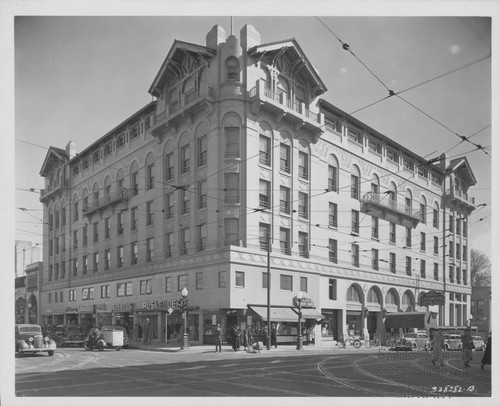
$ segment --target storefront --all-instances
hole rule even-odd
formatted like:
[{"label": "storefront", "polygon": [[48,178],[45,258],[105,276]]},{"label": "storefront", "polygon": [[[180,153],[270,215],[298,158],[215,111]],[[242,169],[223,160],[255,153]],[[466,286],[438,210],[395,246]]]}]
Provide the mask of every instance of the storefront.
[{"label": "storefront", "polygon": [[[203,344],[215,344],[214,332],[217,324],[220,324],[222,332],[227,332],[227,324],[226,320],[227,312],[223,310],[219,309],[204,309],[203,312]],[[227,342],[227,336],[223,335],[224,342]]]},{"label": "storefront", "polygon": [[[294,312],[292,308],[283,306],[285,307],[270,307],[270,321],[272,325],[274,325],[277,331],[277,344],[294,344],[297,342],[298,328],[298,314]],[[245,329],[249,329],[255,341],[262,341],[266,346],[267,326],[267,306],[263,305],[249,305],[245,314],[246,318],[245,323]]]},{"label": "storefront", "polygon": [[70,324],[74,325],[78,324],[78,308],[73,308],[68,306],[65,311],[65,320],[64,324]]},{"label": "storefront", "polygon": [[79,320],[78,324],[82,327],[82,331],[86,334],[95,326],[97,326],[96,317],[94,313],[94,306],[90,304],[78,305]]},{"label": "storefront", "polygon": [[362,311],[352,310],[346,310],[346,324],[347,334],[350,336],[361,336],[363,332],[363,326]]},{"label": "storefront", "polygon": [[339,341],[342,337],[342,310],[332,309],[321,309],[321,314],[325,317],[321,321],[321,333],[322,341]]},{"label": "storefront", "polygon": [[[111,306],[112,318],[112,325],[122,326],[128,331],[129,337],[131,336],[136,323],[135,318],[135,304],[131,302],[123,302],[121,303],[117,303]],[[131,337],[134,339],[136,337]]]}]

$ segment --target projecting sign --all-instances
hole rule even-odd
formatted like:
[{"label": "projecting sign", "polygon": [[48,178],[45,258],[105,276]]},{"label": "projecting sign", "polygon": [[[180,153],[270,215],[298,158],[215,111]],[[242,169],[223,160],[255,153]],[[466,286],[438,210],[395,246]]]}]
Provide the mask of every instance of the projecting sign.
[{"label": "projecting sign", "polygon": [[445,297],[443,293],[442,292],[434,291],[430,291],[430,292],[423,294],[420,299],[419,304],[421,306],[423,306],[444,305],[445,301]]}]

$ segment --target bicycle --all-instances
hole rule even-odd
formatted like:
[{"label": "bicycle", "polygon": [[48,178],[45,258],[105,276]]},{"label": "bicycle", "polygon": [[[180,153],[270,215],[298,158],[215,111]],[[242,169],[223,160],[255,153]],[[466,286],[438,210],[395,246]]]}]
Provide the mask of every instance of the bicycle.
[{"label": "bicycle", "polygon": [[381,343],[380,339],[376,338],[375,339],[367,340],[365,342],[365,346],[368,348],[374,347],[378,347],[382,344]]},{"label": "bicycle", "polygon": [[359,349],[361,346],[362,345],[360,339],[356,337],[348,337],[346,341],[345,339],[341,341],[341,347],[344,349],[348,348],[347,347],[347,343],[357,349]]}]

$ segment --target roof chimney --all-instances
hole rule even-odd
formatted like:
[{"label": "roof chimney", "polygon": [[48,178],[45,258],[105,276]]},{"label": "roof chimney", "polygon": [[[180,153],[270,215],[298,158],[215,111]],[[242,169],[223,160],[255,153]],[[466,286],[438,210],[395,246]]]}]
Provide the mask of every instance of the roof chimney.
[{"label": "roof chimney", "polygon": [[66,152],[70,160],[76,156],[76,144],[74,143],[75,142],[69,141],[66,147]]}]

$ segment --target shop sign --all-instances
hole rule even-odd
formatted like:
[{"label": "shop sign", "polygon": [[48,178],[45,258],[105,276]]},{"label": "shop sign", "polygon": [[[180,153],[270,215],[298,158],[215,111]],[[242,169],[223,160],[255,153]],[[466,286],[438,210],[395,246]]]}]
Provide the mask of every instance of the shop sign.
[{"label": "shop sign", "polygon": [[431,291],[427,293],[426,293],[421,296],[419,306],[423,306],[444,305],[445,302],[445,298],[443,293],[438,291]]},{"label": "shop sign", "polygon": [[143,302],[142,310],[147,310],[156,309],[163,310],[167,310],[171,308],[177,308],[177,301],[175,300],[161,300],[157,301],[153,301]]},{"label": "shop sign", "polygon": [[96,312],[105,312],[107,311],[107,307],[105,303],[101,303],[103,304],[96,304],[94,305],[95,307]]},{"label": "shop sign", "polygon": [[68,313],[78,313],[78,308],[74,308],[67,306],[65,312]]},{"label": "shop sign", "polygon": [[[304,308],[316,308],[312,299],[307,297],[303,297],[301,300],[301,307]],[[293,305],[294,307],[298,307],[298,301],[296,295],[293,299]]]},{"label": "shop sign", "polygon": [[80,312],[105,312],[107,308],[105,303],[100,303],[102,304],[85,304],[79,305],[78,310]]},{"label": "shop sign", "polygon": [[131,302],[126,302],[122,303],[118,303],[113,305],[112,307],[112,311],[117,312],[133,312],[135,308],[135,304]]}]

